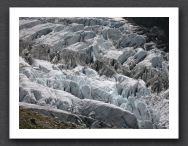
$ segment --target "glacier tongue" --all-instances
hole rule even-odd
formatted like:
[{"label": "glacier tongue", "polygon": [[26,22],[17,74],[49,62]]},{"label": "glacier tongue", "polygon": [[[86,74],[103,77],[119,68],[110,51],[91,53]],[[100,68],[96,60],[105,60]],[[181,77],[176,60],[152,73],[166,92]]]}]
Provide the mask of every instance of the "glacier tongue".
[{"label": "glacier tongue", "polygon": [[[147,50],[145,47],[146,43],[146,36],[135,33],[132,25],[126,19],[102,18],[22,18],[20,21],[20,51],[19,70],[20,74],[19,79],[20,80],[19,95],[20,106],[31,108],[32,107],[39,112],[46,110],[45,107],[49,107],[52,111],[56,109],[68,112],[73,118],[76,114],[79,117],[85,116],[94,120],[101,121],[114,128],[168,128],[168,73],[168,54],[156,47],[155,43],[149,43],[154,45],[152,49]],[[55,111],[56,115],[61,114]],[[44,110],[39,110],[41,108]]]}]

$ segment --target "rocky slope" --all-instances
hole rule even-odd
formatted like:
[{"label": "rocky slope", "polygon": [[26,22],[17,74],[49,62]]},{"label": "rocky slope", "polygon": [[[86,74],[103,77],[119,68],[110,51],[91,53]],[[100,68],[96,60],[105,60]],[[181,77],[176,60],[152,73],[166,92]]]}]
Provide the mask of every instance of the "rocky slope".
[{"label": "rocky slope", "polygon": [[20,74],[19,77],[20,82],[19,93],[20,108],[24,108],[31,109],[43,115],[51,117],[52,115],[62,121],[75,123],[79,121],[86,128],[168,128],[169,122],[168,116],[169,110],[169,97],[168,90],[169,86],[168,71],[168,52],[155,42],[151,41],[146,33],[140,34],[136,28],[141,27],[134,25],[125,19],[119,18],[75,18],[20,18],[19,35],[20,46],[19,51],[20,56],[19,65]]}]

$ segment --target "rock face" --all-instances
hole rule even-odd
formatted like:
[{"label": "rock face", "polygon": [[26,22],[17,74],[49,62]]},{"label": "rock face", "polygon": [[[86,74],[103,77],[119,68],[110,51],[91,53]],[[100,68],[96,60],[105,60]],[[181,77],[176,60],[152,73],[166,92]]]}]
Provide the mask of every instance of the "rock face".
[{"label": "rock face", "polygon": [[155,46],[155,42],[147,42],[147,37],[135,32],[133,25],[124,19],[104,18],[20,18],[20,72],[20,81],[19,94],[20,107],[31,108],[40,113],[49,116],[48,111],[53,111],[52,113],[61,120],[69,120],[69,118],[62,119],[59,117],[65,117],[65,113],[70,115],[73,119],[76,117],[89,128],[168,128],[168,88],[169,84],[168,77],[168,54]]}]

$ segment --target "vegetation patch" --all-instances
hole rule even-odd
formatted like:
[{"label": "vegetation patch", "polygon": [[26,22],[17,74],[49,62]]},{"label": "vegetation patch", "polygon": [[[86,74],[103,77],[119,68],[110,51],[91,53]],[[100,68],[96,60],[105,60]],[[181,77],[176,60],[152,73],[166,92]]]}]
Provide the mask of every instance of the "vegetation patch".
[{"label": "vegetation patch", "polygon": [[49,117],[44,115],[37,112],[35,112],[29,109],[25,109],[20,107],[19,112],[19,128],[22,129],[77,129],[75,128],[81,129],[79,128],[84,128],[84,126],[69,122],[63,122],[55,118]]}]

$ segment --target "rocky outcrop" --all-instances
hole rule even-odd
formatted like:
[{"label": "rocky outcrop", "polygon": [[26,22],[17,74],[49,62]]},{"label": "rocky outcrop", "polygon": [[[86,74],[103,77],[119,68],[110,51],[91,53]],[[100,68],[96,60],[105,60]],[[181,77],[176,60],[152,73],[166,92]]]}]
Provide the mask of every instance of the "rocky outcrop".
[{"label": "rocky outcrop", "polygon": [[[19,92],[20,106],[27,106],[35,109],[39,112],[48,115],[45,111],[47,106],[55,113],[57,117],[64,116],[66,111],[73,117],[78,116],[83,123],[85,118],[86,128],[168,128],[168,108],[167,104],[168,96],[167,92],[169,84],[168,77],[168,53],[157,47],[154,42],[148,42],[147,35],[136,33],[135,26],[131,25],[126,19],[102,18],[21,18],[20,21],[20,77],[20,83]],[[159,111],[159,106],[165,105],[164,111]],[[156,102],[154,97],[160,97],[160,101]],[[58,114],[54,110],[58,109]]]}]

